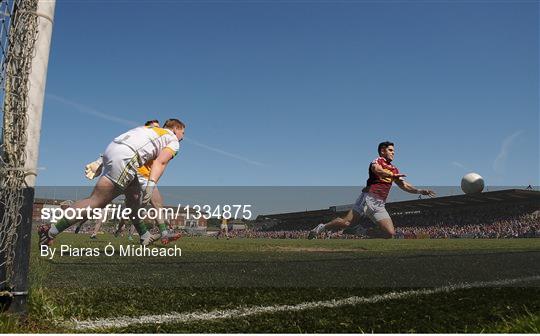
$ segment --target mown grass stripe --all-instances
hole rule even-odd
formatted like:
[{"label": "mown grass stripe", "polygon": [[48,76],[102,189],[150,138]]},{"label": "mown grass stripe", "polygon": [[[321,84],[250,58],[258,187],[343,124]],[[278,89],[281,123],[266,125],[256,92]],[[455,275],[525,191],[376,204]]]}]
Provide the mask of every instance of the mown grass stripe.
[{"label": "mown grass stripe", "polygon": [[540,276],[531,276],[519,278],[456,284],[429,289],[412,290],[397,292],[391,292],[384,294],[367,297],[361,297],[355,296],[347,298],[322,301],[307,302],[294,305],[255,306],[224,310],[218,310],[207,312],[200,312],[182,313],[172,312],[167,314],[151,315],[132,317],[127,316],[79,321],[75,319],[70,327],[76,330],[83,330],[117,328],[123,328],[135,325],[176,323],[186,323],[198,321],[244,317],[258,314],[291,311],[300,311],[318,308],[333,308],[350,305],[364,304],[422,296],[465,289],[511,285],[516,283],[536,281],[540,280]]}]

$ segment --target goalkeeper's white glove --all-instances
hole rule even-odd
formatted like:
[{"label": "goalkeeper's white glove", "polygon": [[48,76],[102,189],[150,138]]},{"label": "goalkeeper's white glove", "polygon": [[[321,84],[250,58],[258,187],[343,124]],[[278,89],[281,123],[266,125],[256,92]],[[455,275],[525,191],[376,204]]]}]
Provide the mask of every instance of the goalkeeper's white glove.
[{"label": "goalkeeper's white glove", "polygon": [[93,180],[96,176],[100,176],[102,171],[103,165],[102,155],[99,158],[85,166],[85,175],[88,179]]},{"label": "goalkeeper's white glove", "polygon": [[147,205],[151,200],[152,196],[152,194],[156,186],[156,182],[152,180],[148,179],[143,185],[142,187],[141,196],[141,204],[143,207]]}]

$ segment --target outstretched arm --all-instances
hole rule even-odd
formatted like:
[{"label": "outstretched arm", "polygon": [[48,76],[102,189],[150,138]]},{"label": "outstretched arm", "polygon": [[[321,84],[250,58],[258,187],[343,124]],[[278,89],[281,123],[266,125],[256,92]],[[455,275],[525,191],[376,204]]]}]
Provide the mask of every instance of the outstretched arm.
[{"label": "outstretched arm", "polygon": [[398,179],[394,181],[401,189],[409,193],[426,195],[431,197],[435,197],[435,192],[431,190],[427,189],[419,189],[415,187],[411,184],[405,181],[405,180]]},{"label": "outstretched arm", "polygon": [[166,167],[169,162],[173,157],[173,155],[171,151],[166,149],[162,151],[161,152],[152,164],[149,180],[157,183],[157,182],[162,175],[165,170]]}]

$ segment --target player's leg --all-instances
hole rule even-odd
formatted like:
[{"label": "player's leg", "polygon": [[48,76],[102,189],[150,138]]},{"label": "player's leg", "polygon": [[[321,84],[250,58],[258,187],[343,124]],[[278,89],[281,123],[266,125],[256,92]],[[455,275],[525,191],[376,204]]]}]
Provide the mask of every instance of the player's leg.
[{"label": "player's leg", "polygon": [[[129,147],[111,142],[103,155],[103,175],[99,177],[90,197],[74,203],[70,208],[81,209],[89,208],[91,210],[97,208],[103,208],[124,191],[122,190],[133,181],[138,162],[138,158]],[[86,211],[81,211],[81,217],[71,220],[65,217],[61,219],[55,224],[51,226],[45,225],[38,229],[40,245],[50,245],[54,237],[72,225],[88,218]]]},{"label": "player's leg", "polygon": [[308,239],[314,239],[318,235],[323,232],[327,230],[341,230],[347,228],[350,224],[354,216],[352,208],[344,217],[338,217],[326,223],[321,223],[309,232]]},{"label": "player's leg", "polygon": [[76,234],[78,234],[82,228],[84,224],[87,220],[85,220],[87,219],[83,220],[78,223],[76,228],[74,232]]},{"label": "player's leg", "polygon": [[120,218],[117,228],[114,234],[116,236],[114,237],[119,237],[122,233],[124,229],[125,225],[125,220],[124,218]]},{"label": "player's leg", "polygon": [[102,226],[104,222],[106,217],[104,215],[102,220],[98,220],[95,225],[94,228],[93,232],[90,238],[91,239],[97,239],[97,235],[99,231],[100,231]]},{"label": "player's leg", "polygon": [[125,202],[126,206],[130,208],[132,212],[131,219],[132,217],[132,223],[135,227],[138,232],[140,238],[140,242],[142,245],[146,245],[150,244],[159,239],[161,235],[155,235],[151,234],[148,230],[146,226],[138,216],[140,207],[140,201],[141,189],[137,179],[134,179],[130,185],[126,189],[124,193],[125,197]]},{"label": "player's leg", "polygon": [[158,209],[158,217],[156,220],[156,224],[158,225],[161,236],[161,241],[163,244],[167,244],[172,241],[175,241],[181,238],[181,235],[178,233],[170,232],[169,227],[170,225],[165,212],[160,210],[163,209],[163,199],[161,194],[157,186],[156,186],[153,191],[150,203],[155,209]]},{"label": "player's leg", "polygon": [[341,230],[346,228],[350,225],[354,218],[359,216],[352,208],[345,216],[341,218],[337,218],[325,224],[324,225],[324,229],[327,230],[334,231]]},{"label": "player's leg", "polygon": [[392,238],[395,234],[395,229],[392,220],[385,207],[384,201],[371,197],[367,197],[366,202],[366,215],[379,227],[368,230],[367,235],[373,238]]},{"label": "player's leg", "polygon": [[133,237],[135,233],[136,229],[134,225],[132,224],[131,224],[129,229],[128,232],[128,239],[129,241],[133,241]]},{"label": "player's leg", "polygon": [[[74,203],[70,208],[79,209],[84,209],[89,207],[91,209],[104,207],[120,194],[120,192],[111,180],[104,176],[101,176],[95,186],[90,197],[81,200]],[[58,234],[74,224],[87,219],[85,210],[80,212],[82,218],[71,219],[71,220],[64,217],[60,219],[57,223],[50,225],[45,225],[40,227],[38,233],[39,233],[40,245],[49,245]]]},{"label": "player's leg", "polygon": [[348,228],[351,224],[356,225],[365,212],[365,205],[367,193],[360,194],[352,208],[345,216],[340,218],[338,217],[327,223],[322,223],[320,224],[309,232],[308,239],[313,239],[320,233],[326,230],[342,230]]},{"label": "player's leg", "polygon": [[140,188],[138,184],[131,183],[126,189],[124,193],[125,199],[125,203],[126,207],[131,209],[131,221],[132,225],[138,233],[141,240],[143,235],[147,235],[148,231],[147,227],[141,220],[138,216],[138,212],[140,208],[140,200],[139,202],[140,194]]},{"label": "player's leg", "polygon": [[121,218],[119,224],[117,231],[117,232],[114,234],[118,236],[122,235],[123,237],[123,231],[127,232],[127,237],[128,241],[133,241],[133,235],[135,234],[136,230],[135,225],[132,224],[134,223],[128,222],[126,225],[126,220],[123,218]]},{"label": "player's leg", "polygon": [[157,186],[154,189],[150,202],[150,205],[154,208],[158,210],[158,216],[155,220],[155,222],[159,228],[159,230],[162,235],[162,239],[167,237],[169,233],[168,233],[166,220],[164,217],[163,219],[164,213],[159,210],[163,208],[163,199],[161,194]]},{"label": "player's leg", "polygon": [[395,235],[395,229],[392,221],[390,217],[388,218],[377,221],[378,228],[374,228],[368,232],[368,235],[372,238],[382,238],[389,239],[394,237]]},{"label": "player's leg", "polygon": [[351,223],[356,218],[360,216],[355,210],[351,209],[344,217],[338,217],[326,223],[322,223],[318,225],[313,229],[309,232],[308,239],[312,239],[316,237],[321,233],[325,231],[336,231],[346,229]]}]

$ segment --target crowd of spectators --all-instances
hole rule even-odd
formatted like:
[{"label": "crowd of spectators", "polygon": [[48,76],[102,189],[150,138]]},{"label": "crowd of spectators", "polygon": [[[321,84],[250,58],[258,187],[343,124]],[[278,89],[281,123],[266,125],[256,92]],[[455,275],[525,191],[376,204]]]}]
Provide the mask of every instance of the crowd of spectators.
[{"label": "crowd of spectators", "polygon": [[[423,238],[513,238],[540,237],[540,212],[533,207],[526,206],[504,207],[491,206],[482,208],[462,209],[458,212],[454,211],[432,211],[392,214],[393,221],[396,228],[396,237],[408,239]],[[307,238],[308,231],[302,227],[302,230],[256,231],[251,231],[244,233],[230,233],[234,236],[243,237],[288,239],[295,238]],[[357,239],[362,237],[341,232],[327,232],[320,235],[319,238],[326,239]],[[313,228],[317,223],[312,224]]]},{"label": "crowd of spectators", "polygon": [[505,219],[497,220],[490,222],[460,225],[453,225],[445,224],[422,226],[401,226],[396,228],[397,237],[410,238],[521,238],[540,237],[540,218],[535,216],[523,216],[519,218]]},{"label": "crowd of spectators", "polygon": [[246,229],[242,230],[232,230],[227,233],[230,238],[259,238],[282,239],[292,239],[307,238],[308,232],[310,231],[304,230],[297,230],[275,231],[261,231],[250,229]]},{"label": "crowd of spectators", "polygon": [[[525,238],[540,237],[540,217],[530,215],[516,218],[495,220],[491,222],[470,224],[454,225],[447,223],[438,223],[433,225],[411,226],[400,226],[396,228],[396,238],[409,239],[414,239],[429,238],[433,239],[450,238]],[[248,229],[246,230],[234,230],[229,232],[229,238],[259,238],[282,239],[296,239],[307,238],[309,231],[305,230],[271,231],[257,231]],[[325,232],[319,235],[319,239],[361,239],[362,237],[352,234],[347,234],[339,231],[337,232]]]}]

